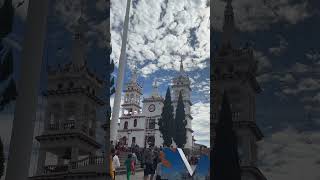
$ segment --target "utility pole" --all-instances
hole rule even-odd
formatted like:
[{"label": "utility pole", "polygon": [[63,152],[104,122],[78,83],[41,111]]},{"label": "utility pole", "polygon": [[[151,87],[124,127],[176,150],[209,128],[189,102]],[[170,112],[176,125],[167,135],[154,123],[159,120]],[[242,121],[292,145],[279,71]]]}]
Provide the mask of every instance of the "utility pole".
[{"label": "utility pole", "polygon": [[23,44],[21,66],[21,74],[18,85],[18,95],[16,103],[15,115],[14,117],[11,138],[9,154],[6,175],[6,180],[27,180],[29,175],[29,168],[33,142],[34,124],[35,124],[37,103],[38,91],[43,53],[44,42],[46,31],[47,17],[49,0],[29,0],[28,11],[26,22],[26,29],[25,38]]}]

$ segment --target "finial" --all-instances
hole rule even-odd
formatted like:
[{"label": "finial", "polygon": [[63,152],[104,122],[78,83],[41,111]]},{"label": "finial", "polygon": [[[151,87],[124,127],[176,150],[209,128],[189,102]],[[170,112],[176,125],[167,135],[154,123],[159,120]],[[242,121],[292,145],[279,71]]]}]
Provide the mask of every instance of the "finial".
[{"label": "finial", "polygon": [[225,46],[230,47],[232,44],[232,38],[235,27],[234,22],[234,16],[232,4],[232,0],[227,0],[227,3],[225,7],[224,16],[223,33],[223,37],[222,42],[224,47]]},{"label": "finial", "polygon": [[181,57],[180,64],[180,72],[183,73],[184,73],[183,63],[183,59]]},{"label": "finial", "polygon": [[132,71],[132,75],[131,82],[136,83],[137,81],[137,70],[135,67]]},{"label": "finial", "polygon": [[158,79],[154,79],[153,87],[152,94],[153,97],[159,97],[158,91],[157,80]]}]

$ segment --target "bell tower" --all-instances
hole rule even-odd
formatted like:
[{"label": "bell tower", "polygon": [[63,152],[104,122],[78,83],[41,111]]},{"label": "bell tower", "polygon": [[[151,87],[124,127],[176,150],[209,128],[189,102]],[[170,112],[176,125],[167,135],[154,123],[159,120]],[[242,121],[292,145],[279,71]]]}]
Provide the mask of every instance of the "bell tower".
[{"label": "bell tower", "polygon": [[137,73],[135,70],[132,74],[132,75],[131,79],[129,83],[127,83],[126,88],[124,91],[125,94],[124,99],[124,103],[120,106],[122,106],[122,115],[125,116],[139,114],[141,113],[141,105],[140,107],[141,101],[142,91],[142,87],[137,81]]},{"label": "bell tower", "polygon": [[[31,178],[40,180],[47,179],[80,179],[88,177],[92,179],[99,179],[98,175],[94,177],[92,175],[88,176],[88,174],[97,173],[99,171],[92,167],[103,166],[104,161],[104,157],[96,154],[101,145],[97,142],[96,137],[97,120],[96,111],[99,107],[106,103],[97,95],[103,92],[103,82],[100,78],[90,71],[85,62],[84,29],[84,22],[81,15],[75,27],[72,48],[71,62],[57,68],[48,67],[48,86],[44,94],[47,100],[47,104],[45,112],[44,129],[42,134],[35,138],[40,144],[36,175]],[[48,158],[49,153],[53,158]],[[98,170],[101,172],[104,170]]]},{"label": "bell tower", "polygon": [[234,30],[234,21],[232,4],[232,0],[227,0],[227,3],[225,11],[225,17],[222,35],[222,43],[219,51],[215,54],[213,64],[211,70],[211,76],[213,83],[212,99],[214,103],[211,109],[211,131],[214,133],[212,138],[214,144],[215,138],[214,131],[218,121],[220,107],[224,91],[228,92],[232,114],[233,127],[238,140],[238,151],[242,173],[242,180],[264,180],[266,179],[257,167],[257,152],[258,154],[257,142],[263,138],[263,135],[256,123],[256,94],[261,92],[261,89],[256,79],[257,63],[253,55],[253,50],[251,47],[239,48],[234,48],[232,42],[232,38]]},{"label": "bell tower", "polygon": [[187,142],[186,140],[185,148],[191,149],[193,144],[193,140],[192,133],[193,133],[192,126],[192,121],[193,117],[191,115],[191,105],[192,107],[191,98],[191,83],[189,78],[184,69],[183,65],[183,61],[181,59],[180,66],[180,70],[178,76],[173,79],[172,92],[172,102],[174,109],[174,113],[175,113],[177,106],[180,91],[182,94],[183,100],[185,108],[185,111],[187,123],[186,130],[187,128],[186,134]]}]

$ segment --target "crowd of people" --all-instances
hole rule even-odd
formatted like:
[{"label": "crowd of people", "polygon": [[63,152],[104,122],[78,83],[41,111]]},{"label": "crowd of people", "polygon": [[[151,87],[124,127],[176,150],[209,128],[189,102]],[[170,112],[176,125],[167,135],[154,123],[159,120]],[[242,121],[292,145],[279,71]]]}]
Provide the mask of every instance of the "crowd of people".
[{"label": "crowd of people", "polygon": [[[150,146],[147,148],[140,148],[138,145],[134,144],[130,147],[123,146],[119,143],[114,146],[115,147],[111,150],[112,156],[112,172],[113,180],[115,180],[116,174],[116,169],[120,167],[120,163],[119,156],[120,153],[124,153],[128,154],[126,159],[124,163],[126,170],[127,180],[130,180],[131,176],[135,174],[138,163],[139,161],[142,169],[143,167],[144,175],[144,180],[167,180],[166,174],[162,173],[161,170],[162,163],[160,154],[162,150],[162,147]],[[197,164],[198,158],[194,156],[191,156],[188,158],[191,165],[192,166]]]}]

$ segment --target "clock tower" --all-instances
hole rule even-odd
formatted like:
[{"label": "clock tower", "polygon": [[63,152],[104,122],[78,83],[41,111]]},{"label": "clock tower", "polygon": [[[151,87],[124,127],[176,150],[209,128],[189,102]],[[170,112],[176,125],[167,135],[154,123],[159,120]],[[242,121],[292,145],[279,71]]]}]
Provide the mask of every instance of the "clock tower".
[{"label": "clock tower", "polygon": [[155,81],[153,85],[152,95],[148,97],[143,99],[143,114],[145,117],[145,146],[152,145],[154,145],[158,147],[162,146],[163,142],[162,136],[159,130],[158,122],[162,112],[163,104],[164,99],[158,94],[158,87],[156,81]]}]

